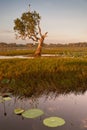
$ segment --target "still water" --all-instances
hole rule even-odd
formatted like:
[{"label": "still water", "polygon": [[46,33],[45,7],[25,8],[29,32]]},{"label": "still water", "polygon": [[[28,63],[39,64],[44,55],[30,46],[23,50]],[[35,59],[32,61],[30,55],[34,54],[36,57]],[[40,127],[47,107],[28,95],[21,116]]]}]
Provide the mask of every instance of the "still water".
[{"label": "still water", "polygon": [[[16,56],[0,56],[0,59],[13,59],[17,58],[24,59],[33,59],[34,57],[29,56],[31,57],[27,56],[18,55]],[[42,57],[55,57],[56,56],[57,57],[61,55],[56,54],[42,54]],[[63,55],[62,55],[63,57],[65,56]]]},{"label": "still water", "polygon": [[[53,130],[86,130],[87,128],[87,90],[85,93],[81,94],[82,93],[78,94],[71,93],[67,94],[60,94],[50,93],[46,95],[47,94],[44,94],[38,97],[24,98],[22,98],[22,99],[18,97],[12,96],[12,99],[9,101],[3,102],[5,103],[0,103],[0,130]],[[44,111],[44,115],[43,115],[40,117],[34,119],[30,119],[24,118],[20,115],[15,115],[14,113],[14,109],[17,108],[22,108],[25,110],[29,109],[30,108],[38,108]],[[65,125],[54,128],[49,128],[51,127],[44,126],[43,122],[44,121],[42,120],[46,118],[52,116],[57,116],[62,118],[66,121]]]}]

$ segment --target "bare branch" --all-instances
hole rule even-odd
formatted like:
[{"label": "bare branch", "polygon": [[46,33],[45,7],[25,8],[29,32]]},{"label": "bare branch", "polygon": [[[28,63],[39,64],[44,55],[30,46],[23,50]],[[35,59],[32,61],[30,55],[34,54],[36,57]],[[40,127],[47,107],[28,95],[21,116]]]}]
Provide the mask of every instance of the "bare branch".
[{"label": "bare branch", "polygon": [[33,41],[38,41],[39,38],[33,33],[28,33],[27,36],[30,40],[32,38]]},{"label": "bare branch", "polygon": [[34,41],[38,41],[32,36],[28,36],[28,38],[33,40]]},{"label": "bare branch", "polygon": [[36,40],[37,42],[39,38],[34,34],[32,35]]},{"label": "bare branch", "polygon": [[48,32],[46,32],[43,36],[44,38],[47,37]]},{"label": "bare branch", "polygon": [[42,37],[41,29],[38,21],[38,27],[40,36]]}]

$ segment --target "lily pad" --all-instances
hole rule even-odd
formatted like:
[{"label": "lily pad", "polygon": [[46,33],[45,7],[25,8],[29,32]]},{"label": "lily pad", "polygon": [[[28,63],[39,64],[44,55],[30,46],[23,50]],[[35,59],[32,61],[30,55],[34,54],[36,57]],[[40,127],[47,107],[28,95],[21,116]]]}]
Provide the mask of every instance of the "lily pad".
[{"label": "lily pad", "polygon": [[65,120],[61,118],[57,117],[50,117],[45,119],[44,118],[43,123],[44,125],[50,127],[56,127],[61,126],[65,124]]},{"label": "lily pad", "polygon": [[18,115],[19,114],[21,114],[25,111],[23,109],[19,108],[18,108],[14,110],[14,113]]},{"label": "lily pad", "polygon": [[40,116],[44,114],[44,112],[42,110],[38,109],[30,109],[22,113],[22,116],[26,118],[35,118]]},{"label": "lily pad", "polygon": [[3,97],[4,102],[5,101],[8,101],[12,99],[11,97]]}]

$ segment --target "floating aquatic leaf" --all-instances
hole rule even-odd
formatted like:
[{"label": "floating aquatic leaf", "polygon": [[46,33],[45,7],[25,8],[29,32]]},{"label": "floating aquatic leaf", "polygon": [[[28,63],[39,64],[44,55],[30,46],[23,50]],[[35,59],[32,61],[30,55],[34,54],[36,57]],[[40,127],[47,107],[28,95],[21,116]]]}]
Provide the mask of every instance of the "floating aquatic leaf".
[{"label": "floating aquatic leaf", "polygon": [[3,84],[8,84],[10,80],[5,78],[6,79],[4,79],[0,82]]},{"label": "floating aquatic leaf", "polygon": [[18,115],[19,114],[21,114],[25,111],[23,109],[19,108],[18,108],[14,110],[14,113]]},{"label": "floating aquatic leaf", "polygon": [[5,101],[8,101],[12,99],[11,97],[3,97],[4,102]]},{"label": "floating aquatic leaf", "polygon": [[22,116],[26,118],[35,118],[40,116],[44,114],[44,112],[42,110],[38,109],[30,109],[22,113]]},{"label": "floating aquatic leaf", "polygon": [[50,127],[54,127],[61,126],[65,124],[65,120],[61,118],[57,117],[50,117],[45,119],[44,118],[43,123],[44,125]]}]

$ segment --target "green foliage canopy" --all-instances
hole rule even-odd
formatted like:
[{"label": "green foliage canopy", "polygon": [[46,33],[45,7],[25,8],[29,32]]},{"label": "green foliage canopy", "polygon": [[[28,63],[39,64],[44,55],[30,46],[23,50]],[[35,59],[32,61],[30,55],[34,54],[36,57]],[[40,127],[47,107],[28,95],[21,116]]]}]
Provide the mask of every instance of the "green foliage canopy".
[{"label": "green foliage canopy", "polygon": [[21,18],[18,18],[14,20],[14,25],[15,23],[14,29],[16,33],[17,31],[16,36],[16,38],[20,38],[24,39],[28,37],[28,38],[33,40],[34,41],[38,41],[38,40],[40,37],[41,35],[42,37],[40,25],[40,21],[41,17],[40,17],[39,13],[38,13],[35,11],[30,11],[29,9],[29,11],[22,14]]}]

